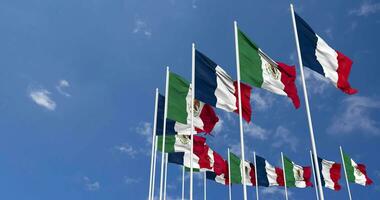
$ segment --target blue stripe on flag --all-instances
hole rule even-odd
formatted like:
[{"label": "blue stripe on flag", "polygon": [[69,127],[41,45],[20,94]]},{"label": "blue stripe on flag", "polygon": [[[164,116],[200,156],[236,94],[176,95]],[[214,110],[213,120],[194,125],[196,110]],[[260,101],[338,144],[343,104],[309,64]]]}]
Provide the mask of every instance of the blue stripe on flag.
[{"label": "blue stripe on flag", "polygon": [[206,178],[212,180],[214,180],[215,182],[216,177],[216,173],[210,171],[206,171]]},{"label": "blue stripe on flag", "polygon": [[217,99],[215,95],[215,91],[217,88],[217,81],[216,72],[215,67],[216,69],[217,64],[200,52],[196,50],[195,53],[195,98],[207,104],[209,104],[215,107],[217,102]]},{"label": "blue stripe on flag", "polygon": [[318,61],[316,55],[316,51],[318,38],[315,33],[309,25],[300,17],[295,13],[296,24],[297,26],[297,31],[299,39],[300,49],[301,49],[303,65],[315,71],[324,76],[325,75],[323,69],[321,65]]},{"label": "blue stripe on flag", "polygon": [[[163,135],[163,130],[164,112],[165,102],[165,98],[163,95],[159,94],[158,103],[157,115],[156,130],[156,135]],[[175,135],[176,133],[174,129],[175,121],[168,119],[166,121],[166,135]]]},{"label": "blue stripe on flag", "polygon": [[323,159],[318,157],[318,164],[321,178],[321,182],[322,186],[325,186],[325,183],[324,178],[322,174],[322,161]]},{"label": "blue stripe on flag", "polygon": [[265,159],[261,157],[256,155],[256,165],[257,175],[258,185],[260,186],[269,187],[269,181],[267,175],[266,169],[265,166],[266,166]]},{"label": "blue stripe on flag", "polygon": [[177,164],[179,165],[183,165],[184,163],[184,152],[175,152],[173,153],[168,153],[168,162],[171,163]]}]

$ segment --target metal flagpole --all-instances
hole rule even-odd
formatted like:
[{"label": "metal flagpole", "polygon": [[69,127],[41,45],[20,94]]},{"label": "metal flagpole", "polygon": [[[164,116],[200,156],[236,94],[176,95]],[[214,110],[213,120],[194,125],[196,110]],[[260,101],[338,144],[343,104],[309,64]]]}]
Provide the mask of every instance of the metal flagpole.
[{"label": "metal flagpole", "polygon": [[232,196],[231,185],[231,176],[230,161],[230,150],[228,147],[228,174],[229,178],[228,176],[229,191],[229,200],[232,200]]},{"label": "metal flagpole", "polygon": [[254,159],[255,175],[255,181],[256,185],[255,183],[256,189],[256,200],[259,200],[259,188],[258,184],[257,169],[256,157],[256,153],[254,150]]},{"label": "metal flagpole", "polygon": [[167,175],[168,161],[168,153],[165,153],[165,171],[164,186],[164,195],[163,199],[166,200],[166,195],[167,181]]},{"label": "metal flagpole", "polygon": [[163,133],[162,137],[163,137],[162,145],[161,164],[160,190],[159,200],[162,200],[163,186],[164,171],[164,167],[165,159],[164,161],[165,149],[166,130],[166,127],[167,109],[169,98],[168,99],[169,82],[169,67],[167,67],[166,72],[166,77],[165,92],[165,96],[166,100],[165,101],[164,112],[163,129]]},{"label": "metal flagpole", "polygon": [[194,146],[193,140],[194,122],[194,112],[195,86],[195,45],[196,44],[192,43],[192,73],[191,90],[191,110],[191,133],[191,146],[190,165],[190,200],[193,200],[193,144]]},{"label": "metal flagpole", "polygon": [[184,196],[185,188],[184,190],[185,178],[185,166],[182,166],[182,200],[184,200]]},{"label": "metal flagpole", "polygon": [[340,145],[340,152],[343,165],[343,167],[345,175],[347,187],[349,196],[349,199],[352,200],[351,192],[350,189],[348,179],[346,170],[344,157],[343,154],[342,148]]},{"label": "metal flagpole", "polygon": [[281,152],[281,156],[283,171],[284,181],[285,195],[285,199],[288,200],[288,195],[287,188],[286,177],[285,168],[284,161],[283,152]]},{"label": "metal flagpole", "polygon": [[315,171],[314,167],[314,163],[311,149],[310,151],[310,157],[312,165],[312,170],[314,181],[314,185],[316,194],[317,200],[319,200],[318,188],[317,183]]},{"label": "metal flagpole", "polygon": [[[235,45],[236,58],[237,76],[238,90],[239,110],[239,119],[240,133],[241,153],[242,158],[243,162],[245,162],[244,143],[243,127],[242,114],[242,106],[241,95],[240,76],[240,63],[239,54],[238,35],[237,23],[238,22],[234,21]],[[245,169],[243,169],[243,175],[242,173],[243,179],[243,184],[244,200],[247,200],[247,193],[246,182],[246,178],[245,173],[246,175]]]},{"label": "metal flagpole", "polygon": [[207,189],[206,182],[207,184],[206,177],[206,170],[204,173],[204,200],[207,200]]},{"label": "metal flagpole", "polygon": [[[310,110],[309,105],[308,97],[305,80],[304,75],[302,59],[299,42],[295,18],[294,9],[292,4],[290,4],[292,19],[295,38],[297,50],[298,57],[302,83],[304,95],[306,111],[308,120],[308,124],[309,128],[312,147],[314,163],[316,166],[318,163],[317,156],[317,151],[314,136],[313,128]],[[320,172],[321,171],[317,170],[316,171],[317,179],[318,183],[318,187],[321,200],[324,200],[324,198],[321,181]],[[318,169],[317,166],[316,167],[316,169]]]},{"label": "metal flagpole", "polygon": [[156,88],[155,95],[155,100],[154,117],[153,128],[152,137],[152,141],[151,158],[150,174],[149,187],[149,195],[148,199],[151,199],[152,195],[152,191],[153,183],[152,185],[153,174],[153,170],[154,154],[155,144],[156,126],[157,115],[158,99],[158,88]]},{"label": "metal flagpole", "polygon": [[151,198],[150,196],[151,200],[153,200],[154,199],[155,185],[156,168],[157,154],[157,145],[158,141],[157,143],[158,136],[155,136],[155,140],[154,141],[155,145],[154,150],[154,155],[153,170],[152,185],[152,189]]}]

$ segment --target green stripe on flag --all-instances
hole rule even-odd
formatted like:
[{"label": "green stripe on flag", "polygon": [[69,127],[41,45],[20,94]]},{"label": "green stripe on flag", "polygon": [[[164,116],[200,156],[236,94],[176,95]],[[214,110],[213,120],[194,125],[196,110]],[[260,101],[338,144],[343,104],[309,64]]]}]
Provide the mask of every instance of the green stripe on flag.
[{"label": "green stripe on flag", "polygon": [[283,156],[284,162],[285,173],[286,181],[286,186],[289,187],[295,187],[295,178],[293,169],[294,167],[293,163],[290,159],[285,156]]},{"label": "green stripe on flag", "polygon": [[[176,140],[175,136],[166,136],[165,141],[165,152],[168,153],[175,152],[174,143],[175,145]],[[163,136],[158,136],[157,139],[158,137],[157,144],[158,144],[157,149],[162,152]]]},{"label": "green stripe on flag", "polygon": [[231,183],[237,183],[241,184],[242,183],[241,166],[241,159],[234,154],[230,152],[230,170],[231,174],[230,175]]},{"label": "green stripe on flag", "polygon": [[355,171],[354,167],[352,165],[351,159],[348,155],[343,152],[344,163],[345,165],[347,176],[349,182],[355,182],[355,174],[354,176]]},{"label": "green stripe on flag", "polygon": [[261,87],[263,83],[263,78],[262,63],[258,48],[242,31],[238,30],[238,39],[239,51],[240,69],[240,73],[242,82],[245,82],[253,86],[261,88]]},{"label": "green stripe on flag", "polygon": [[167,114],[167,118],[171,119],[178,122],[185,124],[187,124],[187,119],[188,115],[187,110],[187,103],[186,98],[188,94],[189,90],[189,83],[184,79],[178,75],[170,72],[169,76],[168,107]]}]

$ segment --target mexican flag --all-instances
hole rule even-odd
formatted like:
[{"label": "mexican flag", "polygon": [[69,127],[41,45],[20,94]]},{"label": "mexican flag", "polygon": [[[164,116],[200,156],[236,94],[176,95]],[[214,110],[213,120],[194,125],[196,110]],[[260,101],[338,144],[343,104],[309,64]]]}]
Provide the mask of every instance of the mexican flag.
[{"label": "mexican flag", "polygon": [[285,169],[284,169],[286,180],[286,186],[289,187],[293,187],[302,188],[311,187],[312,185],[311,180],[310,182],[311,174],[311,168],[310,166],[304,167],[301,166],[296,164],[288,158],[284,156],[283,159]]},{"label": "mexican flag", "polygon": [[372,184],[374,182],[367,176],[366,167],[366,166],[362,164],[357,164],[352,158],[343,152],[343,155],[344,163],[347,175],[347,178],[349,182],[356,183],[364,186]]},{"label": "mexican flag", "polygon": [[234,154],[230,152],[230,161],[229,166],[230,164],[230,170],[231,174],[230,175],[231,183],[243,184],[243,171],[241,170],[245,169],[246,181],[246,185],[253,186],[257,185],[256,184],[255,177],[255,168],[253,164],[246,161],[243,162],[239,157]]},{"label": "mexican flag", "polygon": [[[174,73],[169,73],[169,84],[168,99],[167,118],[171,120],[175,121],[174,128],[178,133],[191,133],[191,127],[189,126],[191,123],[191,96],[192,90],[189,83],[184,79],[178,75]],[[219,120],[212,107],[200,101],[195,99],[194,102],[194,126],[197,132],[203,132],[210,133],[213,129],[216,124]]]},{"label": "mexican flag", "polygon": [[[191,140],[190,136],[184,135],[169,135],[165,137],[165,151],[166,153],[177,152],[190,152],[191,150]],[[194,147],[193,149],[194,153],[198,153],[196,152],[203,153],[201,154],[207,153],[205,147],[206,138],[194,135],[193,137],[194,143]],[[163,138],[163,136],[159,136],[157,137],[158,147],[157,145],[158,150],[162,152]]]},{"label": "mexican flag", "polygon": [[296,77],[296,71],[294,66],[289,66],[283,63],[277,63],[260,50],[261,49],[248,38],[242,31],[238,30],[238,39],[240,67],[241,81],[249,84],[253,86],[265,89],[276,94],[281,95],[288,96],[292,101],[296,109],[300,107],[300,102],[295,83]]}]

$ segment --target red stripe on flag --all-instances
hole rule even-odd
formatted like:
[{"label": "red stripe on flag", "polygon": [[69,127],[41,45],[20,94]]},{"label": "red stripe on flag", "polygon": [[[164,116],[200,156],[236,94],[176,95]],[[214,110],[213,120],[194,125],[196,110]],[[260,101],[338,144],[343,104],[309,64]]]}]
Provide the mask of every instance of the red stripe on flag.
[{"label": "red stripe on flag", "polygon": [[205,104],[202,109],[201,114],[200,112],[200,117],[203,122],[204,126],[203,127],[203,131],[199,129],[197,128],[196,127],[197,132],[202,132],[211,133],[216,124],[219,120],[219,119],[214,110],[210,105],[206,104]]},{"label": "red stripe on flag", "polygon": [[304,170],[303,177],[307,187],[312,187],[313,185],[310,179],[311,179],[311,167],[307,166],[308,167],[303,167],[303,172]]},{"label": "red stripe on flag", "polygon": [[250,178],[250,182],[251,182],[253,186],[256,186],[255,170],[255,166],[251,163],[249,163],[250,165],[251,170],[250,170],[249,174]]},{"label": "red stripe on flag", "polygon": [[340,52],[338,51],[336,51],[338,55],[337,57],[338,63],[338,70],[337,68],[338,78],[337,87],[343,91],[344,92],[350,95],[357,93],[358,91],[350,86],[350,84],[348,81],[349,76],[350,74],[352,63],[351,59]]},{"label": "red stripe on flag", "polygon": [[[251,88],[250,86],[243,83],[240,83],[241,94],[242,100],[242,113],[244,120],[248,122],[248,124],[251,120],[251,114],[252,112],[250,102]],[[234,81],[235,92],[234,94],[237,100],[236,103],[237,108],[234,112],[239,114],[239,103],[238,92],[237,81]]]},{"label": "red stripe on flag", "polygon": [[275,171],[277,175],[277,179],[276,180],[279,185],[280,186],[284,186],[284,174],[282,169],[277,167],[275,167]]},{"label": "red stripe on flag", "polygon": [[341,164],[337,163],[334,163],[331,168],[330,171],[330,177],[334,183],[334,190],[340,190],[341,188],[341,186],[339,184],[339,180],[341,177]]},{"label": "red stripe on flag", "polygon": [[366,181],[366,185],[369,185],[373,183],[373,181],[367,176],[366,167],[366,166],[362,164],[358,164],[357,167],[357,169],[365,175]]},{"label": "red stripe on flag", "polygon": [[295,108],[298,109],[300,106],[300,100],[298,95],[297,88],[295,83],[296,77],[296,71],[295,66],[289,66],[283,63],[279,62],[278,61],[278,66],[281,73],[281,81],[284,85],[285,86],[284,90],[287,95],[292,101]]}]

